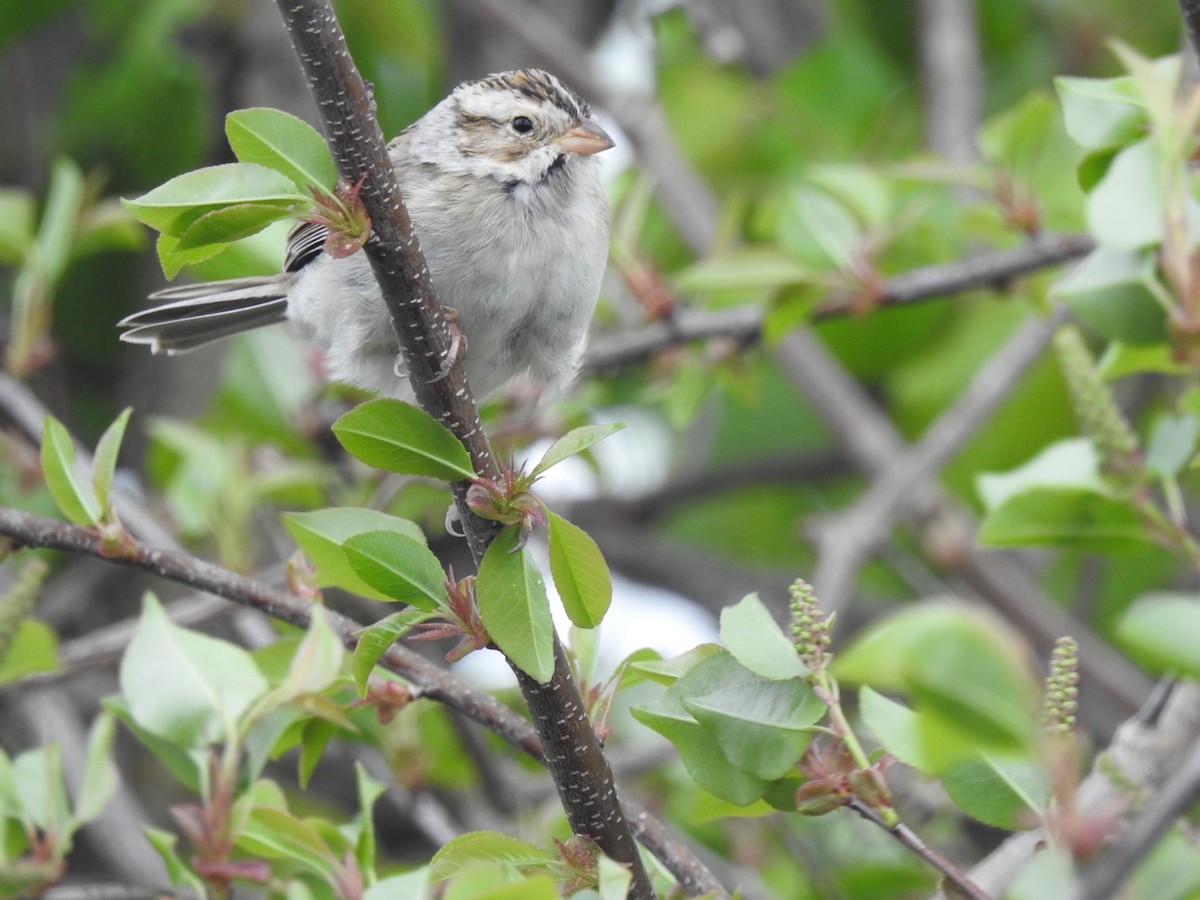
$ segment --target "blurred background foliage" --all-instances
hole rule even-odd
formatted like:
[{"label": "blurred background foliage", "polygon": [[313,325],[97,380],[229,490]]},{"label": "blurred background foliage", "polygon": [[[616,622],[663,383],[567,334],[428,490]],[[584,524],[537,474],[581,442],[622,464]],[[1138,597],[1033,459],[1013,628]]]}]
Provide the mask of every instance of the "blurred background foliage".
[{"label": "blurred background foliage", "polygon": [[[774,42],[718,2],[541,3],[540,13],[602,49],[600,79],[658,99],[677,144],[720,201],[720,225],[712,250],[698,258],[658,206],[637,163],[613,169],[614,264],[601,301],[597,330],[637,326],[653,317],[635,276],[650,271],[683,303],[714,309],[759,301],[767,310],[765,348],[718,340],[664,351],[650,361],[585,378],[571,398],[532,419],[520,404],[494,403],[487,413],[497,443],[522,457],[531,440],[592,415],[632,423],[612,455],[598,451],[595,478],[641,552],[605,542],[613,521],[593,532],[617,571],[717,608],[755,587],[779,588],[815,563],[805,523],[852,501],[865,482],[838,454],[823,423],[778,369],[769,341],[804,320],[822,298],[857,296],[855,259],[882,278],[1026,240],[1011,200],[1024,197],[1036,207],[1038,229],[1081,231],[1085,202],[1051,83],[1057,75],[1112,76],[1122,71],[1105,42],[1114,35],[1151,58],[1177,51],[1180,29],[1176,5],[1096,0],[979,0],[983,124],[977,160],[950,162],[928,151],[917,4],[900,0],[746,0]],[[437,536],[446,495],[426,484],[376,480],[337,455],[327,425],[354,395],[320,383],[318,360],[276,329],[170,362],[119,344],[114,324],[162,283],[149,236],[115,205],[187,169],[230,160],[221,125],[228,110],[273,105],[312,120],[312,105],[272,3],[243,0],[1,0],[0,28],[0,337],[9,348],[7,364],[89,446],[123,406],[134,405],[124,474],[189,545],[239,571],[267,569],[292,552],[271,510],[368,503],[417,519]],[[1022,279],[1016,297],[983,291],[824,321],[815,330],[907,438],[922,434],[1059,276],[1052,271]],[[373,86],[384,133],[398,133],[463,78],[529,62],[523,44],[479,17],[470,0],[339,0],[336,5],[356,62]],[[875,866],[842,866],[865,854],[855,823],[800,822],[766,849],[739,843],[735,827],[707,818],[702,795],[671,789],[675,817],[787,896],[889,897],[929,887],[926,872],[879,839]],[[975,478],[982,471],[1011,469],[1077,428],[1058,366],[1041,361],[944,472],[943,484],[978,511]],[[1121,563],[1066,549],[1038,569],[1047,589],[1105,633],[1132,597],[1172,583],[1175,563],[1165,551],[1145,548]],[[946,586],[917,536],[905,534],[865,572],[847,630],[884,607],[942,591]],[[137,593],[112,576],[88,582],[87,604],[51,603],[41,614],[66,639],[136,609]],[[0,434],[0,503],[45,512],[50,507],[18,438]],[[222,277],[277,268],[282,242],[278,230],[255,237],[184,277]],[[458,787],[468,779],[460,759],[406,756],[413,782]],[[826,884],[801,884],[779,846],[797,848],[824,860]],[[439,712],[426,711],[407,725],[437,747],[450,730]],[[680,496],[654,493],[685,478],[694,486]],[[567,503],[579,489],[556,485]]]}]

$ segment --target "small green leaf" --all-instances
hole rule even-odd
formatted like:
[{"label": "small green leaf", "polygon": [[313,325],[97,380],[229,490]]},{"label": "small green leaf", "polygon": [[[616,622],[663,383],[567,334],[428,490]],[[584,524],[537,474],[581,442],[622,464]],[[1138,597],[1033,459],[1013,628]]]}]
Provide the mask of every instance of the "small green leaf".
[{"label": "small green leaf", "polygon": [[435,612],[412,607],[394,613],[374,623],[362,631],[353,652],[351,667],[357,689],[361,697],[366,695],[368,679],[380,657],[396,640],[403,636],[417,624],[436,616]]},{"label": "small green leaf", "polygon": [[503,653],[524,672],[540,683],[548,683],[554,671],[554,631],[544,581],[525,548],[518,548],[519,532],[515,525],[503,529],[488,547],[478,571],[476,589],[479,614],[489,634]]},{"label": "small green leaf", "polygon": [[677,289],[689,293],[705,293],[728,290],[741,291],[759,289],[776,290],[810,281],[814,276],[814,272],[785,251],[771,246],[745,248],[719,255],[708,256],[679,273],[674,279]]},{"label": "small green leaf", "polygon": [[901,762],[922,772],[931,773],[936,770],[926,756],[921,739],[918,714],[903,705],[880,694],[867,685],[859,691],[859,710],[865,724],[888,752]]},{"label": "small green leaf", "polygon": [[138,627],[123,657],[119,674],[120,685],[131,714],[141,727],[182,747],[202,747],[216,741],[234,739],[228,729],[269,687],[247,652],[231,643],[184,629],[172,623],[154,596],[147,594]]},{"label": "small green leaf", "polygon": [[351,536],[342,544],[346,559],[355,574],[371,587],[391,600],[408,603],[423,609],[432,610],[446,605],[445,573],[437,559],[423,542],[392,531],[373,531]]},{"label": "small green leaf", "polygon": [[979,527],[978,541],[985,546],[1011,547],[1047,544],[1106,552],[1124,552],[1140,549],[1153,540],[1147,533],[1141,520],[1127,503],[1090,490],[1069,487],[1029,489],[1011,498],[987,515]]},{"label": "small green leaf", "polygon": [[32,618],[25,618],[18,625],[5,654],[0,659],[0,685],[12,683],[32,673],[58,671],[61,667],[58,650],[59,645],[56,632],[43,622]]},{"label": "small green leaf", "polygon": [[1099,472],[1099,464],[1094,444],[1086,438],[1074,438],[1057,442],[1044,449],[1027,462],[1009,471],[1001,473],[985,472],[977,477],[977,490],[987,510],[994,511],[1014,497],[1031,490],[1041,488],[1074,488],[1101,493],[1106,490],[1104,481]]},{"label": "small green leaf", "polygon": [[1200,678],[1200,657],[1195,650],[1200,644],[1200,596],[1195,595],[1160,592],[1143,595],[1127,610],[1115,627],[1115,636],[1119,644],[1151,671],[1157,673],[1176,672],[1189,678]]},{"label": "small green leaf", "polygon": [[289,177],[301,191],[315,186],[328,192],[337,181],[338,175],[325,141],[319,133],[301,119],[280,110],[269,108],[251,108],[230,112],[226,117],[225,128],[230,147],[241,162],[264,165]]},{"label": "small green leaf", "polygon": [[531,474],[538,476],[567,458],[578,454],[612,434],[623,429],[625,425],[618,423],[603,425],[588,425],[573,429],[552,443],[534,468]]},{"label": "small green leaf", "polygon": [[111,713],[101,712],[94,720],[89,730],[83,776],[77,793],[73,818],[75,824],[82,824],[93,820],[99,816],[116,789],[118,776],[111,755],[115,732],[116,719]]},{"label": "small green leaf", "polygon": [[939,774],[939,779],[961,811],[982,822],[1005,830],[1028,829],[1038,824],[1049,800],[1049,787],[1046,771],[1029,755],[983,753],[954,763]]},{"label": "small green leaf", "polygon": [[1156,262],[1154,255],[1134,249],[1104,246],[1095,250],[1066,276],[1051,292],[1054,297],[1065,302],[1082,322],[1103,337],[1136,345],[1151,345],[1164,343],[1167,337],[1165,314],[1151,288]]},{"label": "small green leaf", "polygon": [[611,576],[598,546],[586,532],[554,513],[549,513],[549,558],[551,573],[565,610],[572,623],[581,628],[593,628],[600,624],[611,603],[612,595]]},{"label": "small green leaf", "polygon": [[482,864],[491,863],[517,867],[529,866],[542,867],[557,864],[557,856],[548,850],[499,832],[477,831],[462,835],[451,840],[435,853],[430,864],[430,879],[435,882],[444,881]]},{"label": "small green leaf", "polygon": [[1164,414],[1156,420],[1146,450],[1145,464],[1147,469],[1162,478],[1174,478],[1193,457],[1200,434],[1200,419],[1190,413],[1178,416]]},{"label": "small green leaf", "polygon": [[772,680],[779,680],[802,677],[808,674],[808,669],[800,659],[794,645],[784,634],[757,595],[752,593],[743,598],[738,604],[722,610],[720,616],[720,640],[740,664],[760,676]]},{"label": "small green leaf", "polygon": [[324,876],[330,875],[333,871],[336,860],[328,844],[311,825],[287,810],[274,807],[258,806],[249,813],[236,837],[237,846],[251,854],[268,858],[291,860]]},{"label": "small green leaf", "polygon": [[769,784],[767,780],[749,774],[733,765],[709,731],[702,727],[685,707],[682,701],[688,687],[679,680],[666,691],[658,701],[631,707],[631,713],[638,721],[662,735],[674,745],[687,771],[700,786],[714,795],[738,806],[744,806],[762,797]]},{"label": "small green leaf", "polygon": [[597,863],[598,879],[597,891],[599,900],[624,900],[629,896],[632,879],[632,872],[625,866],[618,863],[606,856],[601,856]]},{"label": "small green leaf", "polygon": [[148,841],[163,861],[171,885],[177,888],[188,888],[195,896],[202,897],[208,895],[205,884],[184,862],[175,849],[179,839],[173,832],[145,826],[143,831]]},{"label": "small green leaf", "polygon": [[53,417],[47,416],[45,420],[41,450],[41,465],[48,489],[62,513],[71,521],[78,525],[93,526],[101,521],[103,510],[92,486],[82,479],[76,469],[75,446],[67,429]]},{"label": "small green leaf", "polygon": [[1095,149],[1126,144],[1141,136],[1146,120],[1146,112],[1137,101],[1133,80],[1130,76],[1108,79],[1097,79],[1062,76],[1053,79],[1062,103],[1064,120],[1068,134],[1084,148]]},{"label": "small green leaf", "polygon": [[311,607],[310,624],[294,655],[287,675],[276,691],[275,696],[282,702],[307,694],[319,693],[337,681],[340,675],[345,654],[345,648],[340,638],[330,626],[325,608],[317,603]]},{"label": "small green leaf", "polygon": [[293,208],[267,203],[239,203],[210,210],[195,218],[179,231],[176,249],[186,251],[213,245],[224,245],[257,233],[271,223],[293,217],[295,213]]},{"label": "small green leaf", "polygon": [[282,207],[311,202],[308,198],[300,194],[290,178],[265,166],[238,162],[202,168],[176,177],[136,199],[121,201],[128,212],[142,222],[160,231],[177,236],[201,214],[222,207],[244,204],[267,204]]},{"label": "small green leaf", "polygon": [[355,842],[355,857],[360,870],[365,876],[368,884],[374,880],[374,873],[377,865],[374,820],[372,812],[375,803],[388,786],[372,777],[360,762],[356,762],[355,767],[358,809],[354,824],[358,832]]},{"label": "small green leaf", "polygon": [[1154,139],[1147,138],[1127,147],[1115,156],[1105,175],[1087,196],[1086,210],[1089,229],[1102,245],[1134,250],[1161,242],[1166,218],[1161,178],[1157,175],[1161,165]]},{"label": "small green leaf", "polygon": [[700,663],[677,683],[681,704],[717,743],[725,757],[739,770],[757,778],[772,781],[791,771],[809,743],[812,727],[826,712],[826,705],[818,699],[808,683],[795,679],[785,681],[764,679],[742,666],[727,652]]},{"label": "small green leaf", "polygon": [[169,280],[174,279],[185,267],[203,262],[216,256],[229,249],[229,245],[211,244],[189,249],[180,248],[180,239],[164,232],[159,234],[156,243],[156,252],[165,277]]},{"label": "small green leaf", "polygon": [[309,512],[284,514],[281,518],[286,529],[316,568],[316,580],[319,587],[338,587],[371,599],[390,601],[391,597],[370,586],[356,574],[347,559],[343,546],[348,539],[360,534],[385,531],[409,538],[424,545],[426,537],[416,523],[373,510],[347,507],[336,507]]},{"label": "small green leaf", "polygon": [[340,417],[331,429],[348,452],[368,465],[403,474],[418,475],[449,481],[475,478],[470,458],[462,444],[451,432],[422,410],[414,406],[391,399],[381,398],[364,403]]},{"label": "small green leaf", "polygon": [[107,428],[97,445],[93,460],[92,482],[99,505],[106,514],[111,508],[111,487],[119,451],[127,425],[133,409],[128,406]]},{"label": "small green leaf", "polygon": [[12,188],[0,188],[0,263],[15,267],[20,264],[33,245],[36,210],[36,202],[32,194],[26,191]]}]

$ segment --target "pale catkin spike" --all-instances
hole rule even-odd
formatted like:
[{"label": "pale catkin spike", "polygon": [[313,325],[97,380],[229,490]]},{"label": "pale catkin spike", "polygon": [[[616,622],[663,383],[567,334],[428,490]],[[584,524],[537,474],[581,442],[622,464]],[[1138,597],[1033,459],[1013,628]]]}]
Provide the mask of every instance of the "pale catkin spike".
[{"label": "pale catkin spike", "polygon": [[32,612],[42,585],[49,571],[49,564],[41,557],[31,557],[20,569],[14,582],[6,595],[0,601],[0,660],[4,659],[7,654],[13,638],[22,621]]},{"label": "pale catkin spike", "polygon": [[1098,454],[1102,473],[1115,481],[1129,485],[1140,480],[1143,469],[1136,436],[1116,404],[1110,390],[1101,377],[1079,330],[1073,326],[1065,325],[1055,334],[1055,345],[1082,435],[1092,440]]}]

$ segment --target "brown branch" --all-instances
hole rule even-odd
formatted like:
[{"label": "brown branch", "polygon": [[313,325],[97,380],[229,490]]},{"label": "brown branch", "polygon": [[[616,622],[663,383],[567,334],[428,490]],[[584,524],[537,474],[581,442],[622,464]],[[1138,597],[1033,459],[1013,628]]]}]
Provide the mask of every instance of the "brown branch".
[{"label": "brown branch", "polygon": [[[104,554],[96,531],[0,506],[0,532],[18,547],[42,547],[106,559],[111,563],[138,569],[224,598],[305,630],[309,626],[311,602],[179,551],[137,547],[128,556],[112,557]],[[542,762],[542,744],[531,724],[485,692],[474,689],[434,663],[396,643],[380,658],[380,665],[401,676],[416,687],[419,695],[442,703],[489,729],[515,748]],[[671,837],[664,826],[631,798],[620,796],[621,803],[629,810],[637,838],[656,856],[692,895],[714,892],[721,897],[728,896],[719,883],[686,847]],[[327,609],[328,622],[345,646],[352,649],[363,626],[348,617]]]},{"label": "brown branch", "polygon": [[943,875],[946,881],[956,887],[955,896],[960,896],[975,900],[990,900],[989,896],[948,860],[929,847],[918,835],[902,822],[890,826],[875,810],[856,799],[851,799],[846,806],[863,818],[882,829],[907,849]]},{"label": "brown branch", "polygon": [[975,137],[981,123],[984,79],[975,0],[919,0],[918,42],[924,103],[926,143],[932,151],[957,165],[968,166],[980,157]]},{"label": "brown branch", "polygon": [[[915,269],[886,280],[875,303],[881,307],[902,306],[981,288],[1001,288],[1017,277],[1081,257],[1095,248],[1092,239],[1084,235],[1044,235],[1036,237],[1018,248],[988,252],[967,259]],[[583,367],[587,373],[605,372],[642,361],[667,348],[694,340],[725,338],[747,344],[759,341],[766,309],[759,304],[716,310],[681,307],[672,319],[617,331],[594,335]],[[831,298],[817,308],[813,317],[816,321],[853,314],[854,303],[844,298]]]},{"label": "brown branch", "polygon": [[[497,478],[498,471],[460,366],[449,358],[450,335],[386,152],[385,141],[373,113],[372,96],[351,58],[329,0],[278,0],[278,5],[318,106],[339,173],[348,183],[362,183],[361,196],[374,230],[364,249],[380,284],[418,401],[465,443],[479,476]],[[616,794],[610,769],[586,715],[560,643],[555,636],[555,675],[547,685],[521,678],[521,686],[535,726],[548,755],[559,796],[573,831],[591,837],[608,856],[628,866],[633,874],[631,897],[652,898],[654,893]],[[465,503],[465,482],[453,487],[465,533],[477,565],[496,532],[496,524],[474,516]]]},{"label": "brown branch", "polygon": [[1200,56],[1200,0],[1177,0],[1193,54]]}]

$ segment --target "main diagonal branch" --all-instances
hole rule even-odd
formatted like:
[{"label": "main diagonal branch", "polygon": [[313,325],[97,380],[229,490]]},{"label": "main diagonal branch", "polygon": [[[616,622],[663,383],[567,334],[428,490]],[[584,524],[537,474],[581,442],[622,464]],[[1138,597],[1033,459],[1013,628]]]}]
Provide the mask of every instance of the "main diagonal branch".
[{"label": "main diagonal branch", "polygon": [[[329,0],[276,0],[318,105],[339,173],[349,184],[362,181],[361,196],[374,230],[365,248],[390,313],[418,402],[465,443],[478,475],[495,478],[499,474],[480,424],[477,409],[459,365],[451,364],[448,374],[442,370],[449,357],[450,335],[388,157],[384,139],[374,115],[371,92],[354,66]],[[574,832],[592,838],[606,855],[628,866],[634,875],[629,896],[649,899],[655,895],[615,790],[611,770],[592,729],[560,643],[555,639],[555,674],[545,686],[518,673],[521,688],[545,752],[561,802]],[[474,516],[465,504],[465,483],[453,486],[468,542],[478,564],[495,534],[494,524]]]}]

